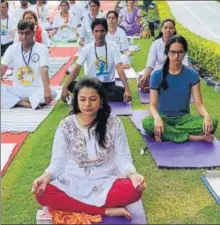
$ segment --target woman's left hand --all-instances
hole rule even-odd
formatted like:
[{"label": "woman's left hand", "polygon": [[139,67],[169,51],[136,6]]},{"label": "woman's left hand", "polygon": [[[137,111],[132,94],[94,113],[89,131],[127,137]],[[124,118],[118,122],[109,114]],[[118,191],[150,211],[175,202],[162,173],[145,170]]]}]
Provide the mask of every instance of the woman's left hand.
[{"label": "woman's left hand", "polygon": [[146,185],[145,180],[143,176],[137,173],[134,173],[130,175],[129,178],[131,180],[134,187],[137,191],[142,192],[146,189]]},{"label": "woman's left hand", "polygon": [[209,115],[207,116],[205,116],[203,122],[203,131],[205,135],[210,135],[213,130],[213,127],[212,120]]}]

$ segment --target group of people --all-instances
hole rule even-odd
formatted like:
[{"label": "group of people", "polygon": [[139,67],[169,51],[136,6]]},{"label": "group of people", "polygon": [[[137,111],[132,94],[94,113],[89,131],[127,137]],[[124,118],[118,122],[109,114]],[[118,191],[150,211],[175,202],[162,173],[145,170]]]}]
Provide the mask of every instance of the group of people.
[{"label": "group of people", "polygon": [[[32,191],[41,205],[47,206],[51,209],[114,216],[124,216],[131,219],[131,213],[126,209],[127,205],[139,201],[146,186],[144,176],[138,173],[134,166],[122,121],[116,116],[112,115],[108,101],[132,101],[131,92],[124,71],[127,66],[130,55],[126,35],[131,35],[123,29],[123,18],[126,22],[131,21],[134,15],[139,16],[138,12],[129,11],[134,5],[135,1],[126,1],[128,13],[123,10],[118,13],[112,10],[108,12],[105,19],[99,9],[100,5],[99,0],[90,0],[89,5],[88,16],[84,17],[75,27],[79,35],[79,41],[81,49],[75,65],[63,86],[61,99],[66,102],[69,97],[69,92],[73,92],[72,107],[72,113],[59,123],[54,139],[51,161],[44,174],[34,181]],[[146,117],[143,122],[143,128],[159,142],[168,140],[180,143],[187,141],[206,141],[211,142],[218,123],[217,120],[211,118],[203,104],[201,95],[199,74],[187,66],[187,52],[188,48],[186,39],[178,35],[175,26],[175,20],[167,19],[161,23],[160,33],[152,45],[149,53],[144,74],[139,78],[138,87],[150,92],[150,108],[151,116]],[[38,42],[37,28],[38,20],[31,11],[26,11],[17,26],[18,42],[10,46],[6,51],[2,60],[1,75],[5,73],[9,65],[13,64],[14,74],[14,82],[13,86],[2,85],[2,106],[6,108],[21,106],[36,109],[49,102],[57,95],[49,84],[48,70],[49,64],[48,48],[42,43],[43,37]],[[63,18],[67,25],[72,20],[68,12],[70,3],[61,0],[61,11],[56,17]],[[191,116],[190,111],[190,98],[192,94],[196,108],[200,116]],[[115,73],[116,69],[123,84],[123,87],[115,85]],[[85,77],[78,82],[74,81],[80,71],[83,65]],[[57,26],[51,36],[59,35],[60,22],[56,22]]]}]

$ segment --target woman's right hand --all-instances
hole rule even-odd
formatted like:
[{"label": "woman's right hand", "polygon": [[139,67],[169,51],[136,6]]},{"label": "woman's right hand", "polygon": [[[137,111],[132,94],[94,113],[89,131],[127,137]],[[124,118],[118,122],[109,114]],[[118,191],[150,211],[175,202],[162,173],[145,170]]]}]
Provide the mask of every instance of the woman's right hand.
[{"label": "woman's right hand", "polygon": [[161,142],[162,141],[161,139],[162,135],[164,132],[164,124],[162,118],[159,116],[155,118],[154,123],[154,136],[157,142]]},{"label": "woman's right hand", "polygon": [[48,183],[50,183],[52,180],[52,175],[48,173],[45,173],[34,181],[32,187],[32,193],[36,194],[37,195],[42,195],[44,192]]}]

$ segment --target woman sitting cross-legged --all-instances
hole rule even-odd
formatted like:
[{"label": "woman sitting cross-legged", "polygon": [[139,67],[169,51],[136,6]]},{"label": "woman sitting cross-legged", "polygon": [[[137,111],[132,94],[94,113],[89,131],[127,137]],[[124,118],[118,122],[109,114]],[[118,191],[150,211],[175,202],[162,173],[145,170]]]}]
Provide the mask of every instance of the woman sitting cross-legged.
[{"label": "woman sitting cross-legged", "polygon": [[86,77],[76,84],[74,91],[74,97],[72,103],[73,110],[71,115],[61,121],[57,129],[54,140],[51,162],[45,173],[33,182],[32,192],[36,194],[36,199],[41,205],[46,206],[53,210],[58,210],[91,214],[97,214],[111,216],[124,216],[130,219],[131,215],[125,207],[130,204],[140,200],[146,185],[143,176],[137,173],[133,164],[125,132],[121,120],[116,116],[111,115],[106,95],[101,83],[97,78],[91,77]]},{"label": "woman sitting cross-legged", "polygon": [[57,13],[53,23],[53,29],[50,34],[50,38],[54,41],[64,41],[69,42],[78,40],[77,39],[77,24],[71,12],[69,12],[70,7],[68,1],[64,0],[60,1],[60,5],[61,11]]},{"label": "woman sitting cross-legged", "polygon": [[139,11],[138,7],[135,7],[135,0],[126,0],[126,2],[127,6],[121,9],[119,13],[119,24],[125,31],[128,36],[140,35],[141,27],[142,26],[140,10]]},{"label": "woman sitting cross-legged", "polygon": [[[183,58],[187,51],[187,41],[181,36],[175,35],[169,39],[165,47],[165,53],[167,57],[162,69],[154,72],[151,78],[150,85],[150,110],[152,115],[143,120],[143,127],[149,134],[155,137],[156,141],[161,141],[166,140],[179,143],[189,141],[187,140],[198,141],[202,140],[210,142],[214,139],[212,135],[215,131],[217,127],[218,121],[214,119],[211,119],[203,104],[200,88],[200,82],[199,75],[192,69],[184,65],[183,64]],[[190,115],[190,100],[191,92],[194,99],[196,108],[200,116],[194,116]]]}]

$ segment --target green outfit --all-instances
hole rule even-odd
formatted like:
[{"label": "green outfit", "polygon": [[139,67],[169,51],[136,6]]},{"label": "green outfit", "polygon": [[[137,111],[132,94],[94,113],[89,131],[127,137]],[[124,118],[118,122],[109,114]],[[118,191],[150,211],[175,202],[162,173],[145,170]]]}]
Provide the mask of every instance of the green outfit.
[{"label": "green outfit", "polygon": [[[199,116],[193,116],[189,114],[184,114],[186,115],[175,117],[169,117],[164,115],[160,115],[164,123],[164,132],[162,137],[162,141],[163,140],[171,141],[179,143],[186,142],[188,139],[189,135],[202,135],[204,134],[203,129],[203,117]],[[142,121],[143,126],[149,135],[154,136],[154,119],[151,115]],[[217,120],[213,119],[212,120],[214,129],[213,134],[217,128],[218,122]]]}]

